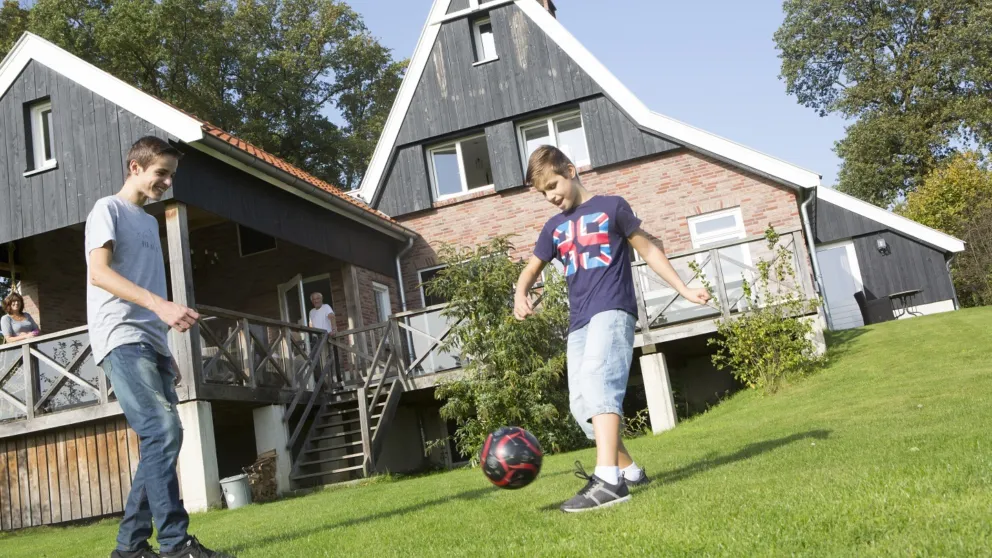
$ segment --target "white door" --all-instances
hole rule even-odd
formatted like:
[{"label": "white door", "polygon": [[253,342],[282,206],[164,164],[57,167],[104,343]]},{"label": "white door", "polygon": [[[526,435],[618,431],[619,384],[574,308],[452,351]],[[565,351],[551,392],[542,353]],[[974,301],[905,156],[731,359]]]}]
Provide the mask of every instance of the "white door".
[{"label": "white door", "polygon": [[308,314],[304,294],[303,280],[301,275],[297,275],[285,283],[278,285],[278,291],[281,317],[282,321],[305,326],[307,325]]},{"label": "white door", "polygon": [[831,329],[840,330],[863,326],[864,322],[854,294],[863,289],[862,278],[854,245],[851,241],[817,248],[817,257],[820,267]]}]

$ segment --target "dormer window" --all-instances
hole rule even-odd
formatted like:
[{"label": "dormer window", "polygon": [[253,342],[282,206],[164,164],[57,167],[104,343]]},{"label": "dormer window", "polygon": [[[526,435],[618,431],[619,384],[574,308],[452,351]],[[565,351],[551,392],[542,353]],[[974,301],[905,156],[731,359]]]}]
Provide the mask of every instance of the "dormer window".
[{"label": "dormer window", "polygon": [[472,26],[473,32],[476,62],[481,63],[496,60],[497,56],[494,36],[492,24],[490,18],[486,17],[474,21]]},{"label": "dormer window", "polygon": [[56,167],[55,150],[53,136],[53,117],[52,104],[49,99],[31,104],[29,111],[29,123],[30,129],[32,162],[29,172],[35,172]]}]

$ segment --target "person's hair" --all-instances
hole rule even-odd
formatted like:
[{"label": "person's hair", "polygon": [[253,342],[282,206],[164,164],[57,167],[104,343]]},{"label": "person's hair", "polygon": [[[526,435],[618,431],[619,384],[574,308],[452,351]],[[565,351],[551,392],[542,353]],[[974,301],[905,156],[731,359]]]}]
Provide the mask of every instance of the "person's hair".
[{"label": "person's hair", "polygon": [[163,139],[153,136],[145,136],[136,141],[131,147],[127,156],[127,168],[124,170],[129,170],[131,161],[135,161],[141,168],[146,168],[159,156],[170,156],[174,157],[178,160],[183,157],[183,153],[175,147]]},{"label": "person's hair", "polygon": [[24,303],[23,298],[19,293],[13,292],[6,297],[3,301],[3,309],[5,314],[10,315],[11,313],[11,309],[13,302],[17,301],[20,302],[20,311],[23,315],[24,311]]},{"label": "person's hair", "polygon": [[575,166],[570,159],[559,149],[550,145],[542,145],[533,152],[529,159],[525,180],[525,184],[538,188],[544,183],[548,175],[553,174],[568,177],[568,166]]},{"label": "person's hair", "polygon": [[320,296],[321,298],[323,297],[322,293],[318,292],[314,292],[312,293],[311,293],[310,297],[311,301],[314,297],[315,296]]}]

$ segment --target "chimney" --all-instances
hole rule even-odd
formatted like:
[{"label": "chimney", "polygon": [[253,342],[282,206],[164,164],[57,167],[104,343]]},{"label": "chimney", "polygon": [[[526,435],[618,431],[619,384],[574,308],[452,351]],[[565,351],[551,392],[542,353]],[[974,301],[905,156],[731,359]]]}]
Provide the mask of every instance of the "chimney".
[{"label": "chimney", "polygon": [[537,0],[537,2],[543,6],[552,16],[552,17],[556,17],[556,13],[557,9],[553,1],[551,0]]}]

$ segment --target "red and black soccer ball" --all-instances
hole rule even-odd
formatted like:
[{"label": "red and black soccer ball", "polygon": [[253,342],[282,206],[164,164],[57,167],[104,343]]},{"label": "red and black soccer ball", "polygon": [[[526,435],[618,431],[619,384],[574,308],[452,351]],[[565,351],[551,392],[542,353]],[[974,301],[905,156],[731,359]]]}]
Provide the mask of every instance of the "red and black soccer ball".
[{"label": "red and black soccer ball", "polygon": [[539,474],[543,459],[543,451],[537,439],[530,432],[518,427],[502,427],[488,436],[482,449],[480,459],[485,476],[496,486],[507,489],[520,489],[531,483]]}]

